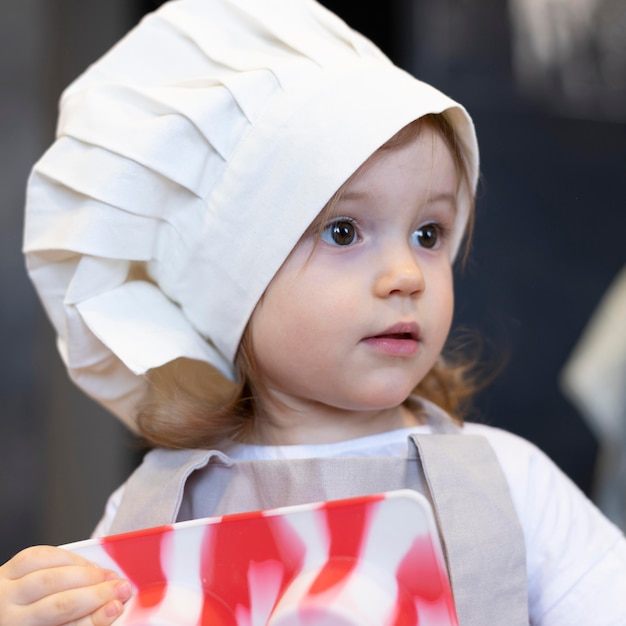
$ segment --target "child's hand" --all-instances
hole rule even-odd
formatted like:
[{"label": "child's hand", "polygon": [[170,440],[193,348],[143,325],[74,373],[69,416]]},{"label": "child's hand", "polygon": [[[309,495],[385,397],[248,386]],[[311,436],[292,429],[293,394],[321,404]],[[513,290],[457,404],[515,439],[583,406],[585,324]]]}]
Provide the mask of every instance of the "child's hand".
[{"label": "child's hand", "polygon": [[128,582],[120,579],[116,573],[99,567],[79,556],[63,549],[47,546],[37,546],[24,550],[0,567],[0,626],[108,626],[122,613],[123,603],[131,596],[131,588]]}]

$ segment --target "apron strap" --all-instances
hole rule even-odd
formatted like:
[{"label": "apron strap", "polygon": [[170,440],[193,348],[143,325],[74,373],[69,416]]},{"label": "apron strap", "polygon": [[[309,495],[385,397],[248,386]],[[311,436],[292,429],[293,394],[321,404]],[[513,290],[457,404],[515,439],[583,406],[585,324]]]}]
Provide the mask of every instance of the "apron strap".
[{"label": "apron strap", "polygon": [[512,502],[507,482],[492,447],[483,436],[446,434],[442,435],[413,435],[409,437],[415,445],[422,464],[425,480],[443,541],[460,626],[480,626],[502,624],[509,626],[529,626],[527,580],[524,535]]},{"label": "apron strap", "polygon": [[190,476],[195,472],[207,466],[211,460],[224,465],[233,464],[223,453],[213,450],[166,450],[157,448],[147,453],[142,462],[125,483],[123,496],[110,529],[110,534],[114,534],[169,524],[176,521],[182,502],[185,486]]}]

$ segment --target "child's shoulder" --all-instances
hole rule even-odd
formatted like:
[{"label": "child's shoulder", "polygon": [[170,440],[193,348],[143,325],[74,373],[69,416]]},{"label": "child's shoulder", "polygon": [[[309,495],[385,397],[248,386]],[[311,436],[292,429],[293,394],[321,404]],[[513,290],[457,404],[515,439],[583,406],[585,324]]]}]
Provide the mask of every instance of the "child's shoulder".
[{"label": "child's shoulder", "polygon": [[[462,433],[469,435],[482,435],[490,442],[509,485],[512,499],[525,537],[529,588],[529,606],[534,623],[543,623],[549,613],[550,623],[567,624],[599,623],[606,624],[621,623],[626,605],[622,590],[625,582],[626,542],[620,530],[605,518],[574,483],[563,473],[553,461],[534,444],[512,433],[482,424],[466,423]],[[596,606],[595,597],[607,599],[601,609]],[[580,621],[572,621],[572,616],[581,614]]]},{"label": "child's shoulder", "polygon": [[501,464],[506,461],[505,465],[518,464],[528,464],[532,462],[543,462],[552,463],[545,453],[534,444],[526,439],[509,431],[496,427],[481,423],[469,422],[465,422],[462,428],[463,434],[483,436],[489,441]]},{"label": "child's shoulder", "polygon": [[514,504],[523,526],[532,518],[537,509],[541,510],[542,502],[550,501],[555,504],[574,501],[587,503],[585,497],[564,472],[536,445],[520,436],[505,430],[484,424],[466,422],[463,427],[462,432],[467,435],[479,435],[487,439],[491,446],[508,483]]},{"label": "child's shoulder", "polygon": [[468,422],[464,424],[462,432],[467,435],[478,435],[486,438],[491,446],[509,485],[514,504],[523,523],[525,519],[532,518],[544,504],[549,502],[551,506],[586,508],[591,504],[579,488],[556,464],[552,459],[535,444],[518,435],[499,428],[483,424]]}]

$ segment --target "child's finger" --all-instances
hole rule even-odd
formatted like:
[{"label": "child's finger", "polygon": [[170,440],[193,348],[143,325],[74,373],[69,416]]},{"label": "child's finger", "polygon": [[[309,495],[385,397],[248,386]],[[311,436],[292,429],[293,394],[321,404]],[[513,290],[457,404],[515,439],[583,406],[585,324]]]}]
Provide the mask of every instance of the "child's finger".
[{"label": "child's finger", "polygon": [[119,576],[115,572],[91,566],[79,565],[67,565],[38,570],[28,574],[12,582],[12,598],[15,603],[25,605],[32,604],[48,596],[52,596],[68,590],[94,586],[109,581],[119,580]]},{"label": "child's finger", "polygon": [[122,613],[124,607],[122,602],[117,599],[106,604],[89,616],[77,622],[75,626],[110,626]]},{"label": "child's finger", "polygon": [[37,570],[69,565],[77,565],[97,567],[89,561],[78,555],[63,549],[51,546],[34,546],[21,551],[0,568],[3,577],[15,580]]},{"label": "child's finger", "polygon": [[18,624],[43,626],[47,625],[108,626],[120,615],[123,603],[128,600],[131,594],[131,587],[125,580],[110,581],[87,587],[67,590],[48,596],[30,605],[20,607],[19,617],[14,623]]}]

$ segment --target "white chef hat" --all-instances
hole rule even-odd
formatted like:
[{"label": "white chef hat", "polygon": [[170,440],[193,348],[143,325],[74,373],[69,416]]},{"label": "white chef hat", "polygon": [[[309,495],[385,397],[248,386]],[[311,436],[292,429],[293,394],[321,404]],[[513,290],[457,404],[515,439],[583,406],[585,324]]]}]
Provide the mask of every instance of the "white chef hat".
[{"label": "white chef hat", "polygon": [[[371,43],[313,0],[172,0],[150,15],[64,91],[61,100],[56,141],[35,165],[28,184],[24,247],[28,270],[57,333],[60,353],[74,382],[133,428],[135,406],[145,391],[145,372],[181,357],[208,362],[231,380],[235,378],[234,357],[247,322],[263,291],[308,226],[342,183],[377,149],[405,125],[426,114],[444,112],[456,130],[475,187],[479,157],[472,123],[462,106],[396,67]],[[454,245],[458,249],[471,205],[470,189],[460,199]]]}]

